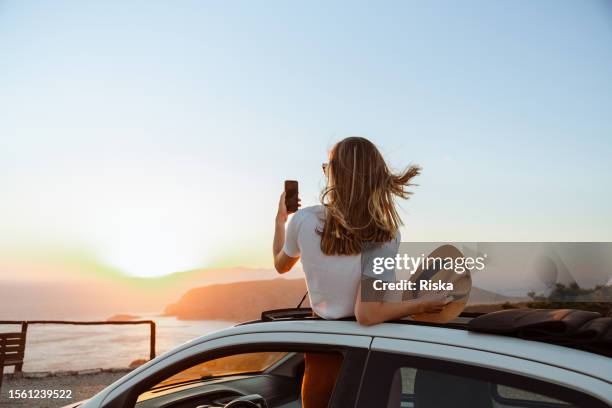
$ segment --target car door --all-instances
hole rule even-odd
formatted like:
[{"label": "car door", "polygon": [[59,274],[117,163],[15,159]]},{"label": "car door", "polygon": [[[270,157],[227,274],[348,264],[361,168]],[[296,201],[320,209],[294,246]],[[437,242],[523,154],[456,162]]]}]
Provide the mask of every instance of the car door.
[{"label": "car door", "polygon": [[137,371],[115,384],[102,395],[85,404],[84,408],[94,407],[113,408],[121,408],[134,407],[139,397],[161,381],[189,368],[212,360],[244,353],[279,352],[341,352],[344,357],[341,370],[333,392],[330,407],[353,407],[356,402],[355,390],[359,385],[372,337],[365,336],[294,332],[264,332],[233,335],[210,340],[168,353],[161,358],[155,360],[145,368]]},{"label": "car door", "polygon": [[572,407],[589,408],[608,407],[611,401],[612,385],[606,381],[573,371],[550,365],[501,354],[473,349],[426,342],[385,338],[374,338],[358,400],[358,407],[409,408],[512,408],[516,407],[535,408],[567,408]]}]

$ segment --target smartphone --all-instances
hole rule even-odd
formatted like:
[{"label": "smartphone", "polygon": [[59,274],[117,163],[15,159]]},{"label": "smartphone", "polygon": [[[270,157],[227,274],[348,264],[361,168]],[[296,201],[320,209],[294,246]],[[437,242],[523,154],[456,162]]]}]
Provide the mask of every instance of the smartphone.
[{"label": "smartphone", "polygon": [[285,202],[287,210],[290,213],[296,212],[298,209],[298,181],[294,180],[285,180]]}]

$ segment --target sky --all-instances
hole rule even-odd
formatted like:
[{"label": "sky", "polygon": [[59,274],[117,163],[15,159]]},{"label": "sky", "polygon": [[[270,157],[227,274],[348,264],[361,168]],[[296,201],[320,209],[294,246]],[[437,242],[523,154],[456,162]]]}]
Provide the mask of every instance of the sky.
[{"label": "sky", "polygon": [[243,266],[270,267],[274,216],[284,179],[299,179],[302,205],[315,205],[324,182],[321,167],[334,143],[349,135],[366,136],[376,143],[395,170],[416,163],[424,167],[411,200],[399,203],[404,221],[402,236],[405,241],[612,241],[612,80],[612,7],[609,2],[591,1],[356,2],[148,1],[118,2],[63,1],[47,2],[0,1],[0,279],[50,279],[70,270],[92,269],[146,277],[199,268]]}]

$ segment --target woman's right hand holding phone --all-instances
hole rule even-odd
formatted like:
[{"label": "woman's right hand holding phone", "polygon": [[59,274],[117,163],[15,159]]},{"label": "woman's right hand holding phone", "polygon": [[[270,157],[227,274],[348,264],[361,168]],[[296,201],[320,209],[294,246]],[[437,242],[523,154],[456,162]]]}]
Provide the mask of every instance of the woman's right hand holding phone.
[{"label": "woman's right hand holding phone", "polygon": [[[289,214],[293,212],[289,212],[287,208],[286,201],[286,194],[284,191],[281,195],[279,200],[277,213],[276,218],[276,222],[279,223],[285,224],[287,222]],[[298,207],[301,207],[301,199],[299,198],[297,199],[298,203]]]},{"label": "woman's right hand holding phone", "polygon": [[276,222],[279,223],[285,224],[288,218],[288,212],[286,207],[285,198],[286,194],[284,191],[281,195],[279,200],[277,213],[276,218]]}]

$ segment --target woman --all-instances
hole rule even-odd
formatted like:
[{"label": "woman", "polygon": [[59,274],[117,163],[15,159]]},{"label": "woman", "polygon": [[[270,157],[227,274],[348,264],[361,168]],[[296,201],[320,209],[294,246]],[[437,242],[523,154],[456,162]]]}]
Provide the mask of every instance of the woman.
[{"label": "woman", "polygon": [[[361,270],[361,253],[367,243],[386,243],[399,240],[399,228],[401,220],[395,207],[394,197],[407,198],[411,194],[407,190],[413,178],[420,173],[420,169],[413,165],[401,174],[392,173],[375,145],[365,138],[349,137],[336,144],[331,150],[328,163],[322,165],[328,183],[321,195],[321,205],[304,208],[296,212],[285,231],[288,215],[283,192],[279,202],[273,246],[274,266],[279,273],[286,273],[301,259],[308,289],[310,303],[314,313],[325,319],[337,319],[354,315],[361,325],[370,325],[415,314],[440,311],[446,303],[442,296],[434,296],[418,301],[413,300],[393,302],[361,302],[360,288]],[[315,355],[306,353],[306,365],[302,391],[304,408],[326,407],[342,359],[327,355]]]}]

